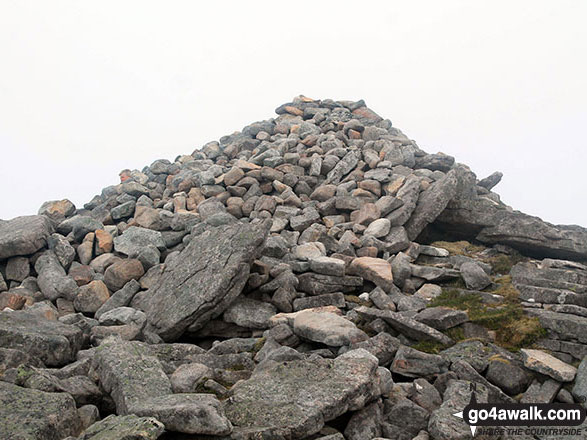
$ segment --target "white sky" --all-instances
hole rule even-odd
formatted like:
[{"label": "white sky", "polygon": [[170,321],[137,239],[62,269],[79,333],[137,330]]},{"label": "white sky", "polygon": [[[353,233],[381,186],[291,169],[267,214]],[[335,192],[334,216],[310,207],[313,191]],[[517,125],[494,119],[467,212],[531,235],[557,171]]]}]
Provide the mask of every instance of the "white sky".
[{"label": "white sky", "polygon": [[160,158],[175,158],[254,121],[274,117],[274,108],[301,93],[314,98],[364,99],[371,108],[387,118],[430,153],[442,151],[469,165],[480,179],[498,169],[506,175],[496,190],[510,206],[555,223],[587,224],[586,179],[587,148],[583,131],[587,128],[587,2],[583,1],[331,1],[211,1],[0,1],[0,219],[35,213],[44,200],[68,198],[80,207],[105,186],[118,183],[118,172],[124,168],[141,168]]}]

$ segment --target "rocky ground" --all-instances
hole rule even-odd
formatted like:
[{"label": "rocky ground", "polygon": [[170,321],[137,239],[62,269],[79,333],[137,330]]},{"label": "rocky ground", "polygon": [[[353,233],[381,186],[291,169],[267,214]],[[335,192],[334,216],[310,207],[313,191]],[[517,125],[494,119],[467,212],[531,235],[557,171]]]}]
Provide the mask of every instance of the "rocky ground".
[{"label": "rocky ground", "polygon": [[501,172],[480,180],[466,167],[444,153],[427,154],[395,127],[359,102],[299,99],[276,108],[277,118],[257,122],[172,162],[160,159],[141,171],[123,170],[120,184],[105,188],[81,209],[66,200],[46,202],[37,214],[0,222],[0,439],[84,440],[181,439],[443,440],[471,438],[469,427],[452,415],[469,402],[471,383],[477,383],[477,400],[493,402],[584,402],[587,395],[587,270],[587,229],[553,225],[508,208],[491,189],[501,180]]}]

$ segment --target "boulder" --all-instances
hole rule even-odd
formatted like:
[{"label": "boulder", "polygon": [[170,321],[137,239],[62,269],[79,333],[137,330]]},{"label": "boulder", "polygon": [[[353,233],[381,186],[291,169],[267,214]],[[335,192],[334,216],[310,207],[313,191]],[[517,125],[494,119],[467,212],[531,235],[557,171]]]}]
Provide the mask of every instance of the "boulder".
[{"label": "boulder", "polygon": [[352,322],[336,314],[330,313],[322,313],[309,310],[303,310],[297,313],[293,321],[293,327],[294,333],[301,337],[310,341],[322,343],[329,346],[336,346],[349,345],[354,342],[359,342],[368,339],[367,335],[356,327]]},{"label": "boulder", "polygon": [[391,265],[385,260],[379,258],[365,257],[360,257],[354,259],[349,266],[348,270],[350,274],[357,275],[372,282],[379,287],[381,287],[385,292],[390,293],[394,290],[393,278]]},{"label": "boulder", "polygon": [[8,221],[0,220],[0,260],[15,256],[28,255],[36,252],[46,246],[48,237],[53,233],[53,228],[48,218],[44,216],[39,215],[35,216],[21,216]]},{"label": "boulder", "polygon": [[149,291],[145,304],[145,311],[152,330],[165,340],[177,339],[189,326],[194,331],[215,317],[220,315],[241,292],[248,278],[251,264],[260,254],[268,232],[269,224],[265,223],[253,225],[241,222],[217,227],[209,227],[202,233],[192,238],[188,245],[180,254],[174,264],[166,267],[160,279]]},{"label": "boulder", "polygon": [[165,430],[165,426],[155,418],[151,417],[139,417],[135,415],[126,415],[124,416],[111,415],[93,424],[88,428],[84,432],[79,438],[79,440],[157,440]]},{"label": "boulder", "polygon": [[572,382],[577,372],[577,368],[565,363],[551,355],[540,350],[530,349],[522,349],[521,351],[525,367],[529,369],[551,377],[556,380],[562,382]]}]

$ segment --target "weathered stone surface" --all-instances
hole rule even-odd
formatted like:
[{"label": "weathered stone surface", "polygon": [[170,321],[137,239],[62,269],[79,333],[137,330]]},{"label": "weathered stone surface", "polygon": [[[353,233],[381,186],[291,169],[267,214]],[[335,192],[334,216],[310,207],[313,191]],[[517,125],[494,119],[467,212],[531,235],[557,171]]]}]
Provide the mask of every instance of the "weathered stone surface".
[{"label": "weathered stone surface", "polygon": [[388,293],[391,293],[393,289],[393,278],[391,266],[387,261],[379,258],[365,257],[360,257],[354,259],[349,266],[348,270],[350,274],[358,275],[374,283]]},{"label": "weathered stone surface", "polygon": [[105,283],[99,280],[95,280],[86,285],[80,287],[79,291],[74,300],[74,306],[76,311],[86,313],[94,313],[109,299],[110,295]]},{"label": "weathered stone surface", "polygon": [[49,393],[21,387],[6,382],[0,381],[0,438],[7,439],[54,440],[60,440],[68,436],[74,436],[80,433],[81,426],[74,399],[66,393]]},{"label": "weathered stone surface", "polygon": [[7,261],[6,268],[6,280],[13,280],[21,282],[29,276],[30,272],[30,266],[28,258],[24,257],[12,257]]},{"label": "weathered stone surface", "polygon": [[138,415],[153,417],[162,422],[167,430],[193,434],[216,435],[224,435],[232,433],[232,426],[230,422],[225,416],[221,404],[216,397],[210,394],[172,394],[153,397],[141,403],[133,412]]},{"label": "weathered stone surface", "polygon": [[556,380],[563,382],[569,382],[573,380],[577,372],[576,368],[563,362],[543,351],[531,349],[521,349],[525,367],[551,377]]},{"label": "weathered stone surface", "polygon": [[400,346],[396,353],[395,357],[390,368],[392,372],[410,377],[432,377],[448,371],[449,362],[445,359],[438,355],[430,354],[405,346]]},{"label": "weathered stone surface", "polygon": [[53,232],[53,228],[48,218],[44,216],[22,216],[6,221],[0,219],[0,260],[14,256],[27,255],[34,253],[47,245],[47,239]]},{"label": "weathered stone surface", "polygon": [[356,327],[352,322],[338,315],[331,313],[321,313],[310,310],[303,310],[297,313],[293,321],[293,329],[296,334],[303,338],[315,342],[319,342],[331,346],[339,346],[346,345],[368,339],[367,335]]},{"label": "weathered stone surface", "polygon": [[35,270],[38,274],[37,283],[45,298],[55,301],[58,298],[64,298],[70,300],[74,298],[78,288],[77,283],[69,276],[67,276],[64,269],[60,263],[58,257],[51,251],[46,251],[38,258],[35,264]]},{"label": "weathered stone surface", "polygon": [[468,289],[477,290],[481,290],[488,286],[491,282],[491,278],[485,272],[478,263],[470,262],[464,262],[460,267],[461,274],[466,285]]},{"label": "weathered stone surface", "polygon": [[528,372],[511,362],[500,358],[496,358],[490,362],[486,373],[486,377],[488,381],[502,389],[506,393],[513,396],[523,392],[530,385],[531,377]]},{"label": "weathered stone surface", "polygon": [[[575,398],[585,398],[587,395],[587,356],[581,362],[578,367],[574,385],[573,384],[572,393]],[[586,406],[587,402],[583,402],[584,406]]]},{"label": "weathered stone surface", "polygon": [[420,312],[415,317],[416,320],[438,330],[446,330],[461,324],[468,320],[467,312],[459,310],[455,310],[444,307],[430,307],[432,308],[427,308]]},{"label": "weathered stone surface", "polygon": [[124,259],[114,263],[107,268],[104,273],[104,282],[111,291],[118,291],[131,280],[138,280],[144,275],[144,269],[142,263],[136,259]]},{"label": "weathered stone surface", "polygon": [[386,311],[361,306],[353,310],[361,315],[371,319],[380,318],[384,320],[393,328],[400,333],[418,341],[425,340],[438,342],[442,344],[449,345],[453,342],[449,337],[438,331],[422,323],[396,312]]},{"label": "weathered stone surface", "polygon": [[226,310],[223,315],[223,319],[228,322],[231,322],[245,328],[260,329],[266,329],[269,325],[269,318],[277,313],[276,309],[273,305],[260,301],[244,297],[241,297],[234,301]]},{"label": "weathered stone surface", "polygon": [[142,248],[150,245],[154,246],[161,251],[165,249],[165,243],[160,232],[140,227],[133,226],[126,230],[123,234],[115,238],[114,239],[114,249],[119,252],[129,256]]},{"label": "weathered stone surface", "polygon": [[160,421],[152,417],[139,417],[135,415],[128,415],[122,416],[111,415],[91,425],[79,438],[79,440],[157,440],[166,428]]},{"label": "weathered stone surface", "polygon": [[81,349],[83,340],[82,332],[78,327],[44,319],[39,319],[38,315],[25,311],[14,311],[12,312],[0,312],[0,347],[12,348],[22,350],[30,355],[38,358],[48,366],[62,366],[75,360],[76,353]]},{"label": "weathered stone surface", "polygon": [[309,261],[311,270],[317,273],[328,275],[337,276],[345,276],[345,264],[342,260],[334,258],[322,256],[320,257],[310,258]]},{"label": "weathered stone surface", "polygon": [[157,284],[151,288],[145,306],[148,320],[154,331],[165,340],[171,340],[179,336],[189,327],[194,328],[203,326],[207,322],[222,313],[241,292],[248,278],[251,263],[260,254],[269,228],[268,224],[249,225],[242,222],[215,228],[210,227],[200,235],[193,237],[188,246],[181,253],[176,264],[166,268]]},{"label": "weathered stone surface", "polygon": [[298,289],[311,295],[317,295],[325,293],[340,292],[346,293],[354,291],[357,287],[362,286],[363,281],[361,277],[349,276],[340,277],[313,273],[312,272],[301,274],[298,278],[299,282]]},{"label": "weathered stone surface", "polygon": [[265,368],[256,370],[249,380],[238,383],[232,389],[233,395],[226,400],[225,409],[227,416],[235,427],[244,428],[251,434],[271,436],[278,438],[300,439],[320,431],[325,422],[332,420],[348,411],[358,410],[379,395],[377,380],[377,359],[363,350],[354,350],[333,360],[327,360],[319,358],[286,362],[273,362]]}]

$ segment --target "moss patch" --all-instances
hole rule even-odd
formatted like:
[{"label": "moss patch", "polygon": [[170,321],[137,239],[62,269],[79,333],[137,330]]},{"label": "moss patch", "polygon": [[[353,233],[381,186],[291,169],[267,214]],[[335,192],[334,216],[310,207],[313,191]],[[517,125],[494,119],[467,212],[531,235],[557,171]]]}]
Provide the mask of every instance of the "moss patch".
[{"label": "moss patch", "polygon": [[467,311],[470,321],[474,323],[485,327],[496,332],[496,343],[509,350],[514,351],[532,345],[535,341],[544,336],[546,332],[539,323],[538,319],[526,316],[518,298],[518,292],[512,284],[510,277],[503,277],[497,280],[498,287],[493,293],[502,295],[504,299],[503,304],[493,305],[484,304],[480,296],[474,293],[466,294],[454,289],[447,289],[439,296],[430,302],[428,306],[433,307],[442,306]]},{"label": "moss patch", "polygon": [[345,301],[357,304],[361,306],[370,307],[374,306],[373,305],[372,301],[367,301],[362,299],[357,296],[353,295],[344,295],[344,297]]}]

